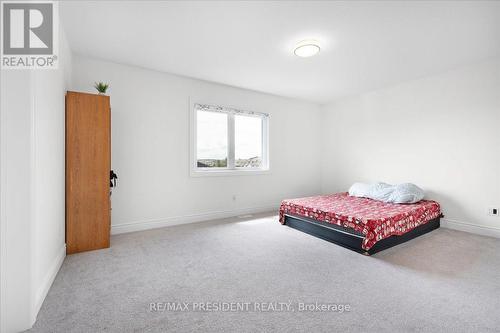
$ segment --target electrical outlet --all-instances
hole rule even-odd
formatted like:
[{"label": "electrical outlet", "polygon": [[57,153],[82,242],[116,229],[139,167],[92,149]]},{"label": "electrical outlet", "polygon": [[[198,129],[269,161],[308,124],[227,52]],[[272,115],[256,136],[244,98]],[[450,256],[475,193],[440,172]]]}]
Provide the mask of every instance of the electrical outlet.
[{"label": "electrical outlet", "polygon": [[489,207],[488,210],[488,215],[493,216],[499,216],[499,208],[493,207]]}]

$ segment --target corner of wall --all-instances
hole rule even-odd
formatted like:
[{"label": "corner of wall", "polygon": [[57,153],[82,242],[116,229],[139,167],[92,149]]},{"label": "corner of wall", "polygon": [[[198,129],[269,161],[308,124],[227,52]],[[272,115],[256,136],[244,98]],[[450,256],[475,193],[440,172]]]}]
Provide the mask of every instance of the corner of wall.
[{"label": "corner of wall", "polygon": [[[33,184],[31,189],[32,205],[30,234],[32,239],[31,260],[32,279],[31,286],[31,326],[35,323],[37,315],[50,288],[65,258],[66,252],[66,246],[64,239],[65,218],[64,213],[64,184],[65,180],[64,171],[64,142],[65,92],[71,84],[72,78],[71,72],[72,54],[63,27],[59,28],[59,66],[56,70],[37,73],[32,83],[32,137],[32,178]],[[53,186],[49,188],[47,184],[47,176]],[[51,157],[46,156],[53,153]]]},{"label": "corner of wall", "polygon": [[64,29],[61,24],[60,29],[60,57],[61,61],[60,64],[63,69],[65,88],[66,91],[70,89],[72,85],[73,74],[72,67],[73,57],[73,53],[71,47],[69,43]]},{"label": "corner of wall", "polygon": [[320,190],[321,194],[327,194],[331,191],[327,182],[328,174],[332,170],[328,167],[333,167],[329,165],[328,156],[327,152],[330,146],[328,141],[329,135],[327,123],[327,118],[329,115],[330,109],[334,103],[327,103],[319,106],[320,110],[321,124],[320,133],[321,131],[320,144],[320,172],[321,186]]},{"label": "corner of wall", "polygon": [[37,315],[57,275],[61,267],[66,256],[66,243],[59,250],[57,256],[54,258],[50,268],[45,275],[42,282],[36,291],[34,302],[33,315],[32,322],[35,323]]}]

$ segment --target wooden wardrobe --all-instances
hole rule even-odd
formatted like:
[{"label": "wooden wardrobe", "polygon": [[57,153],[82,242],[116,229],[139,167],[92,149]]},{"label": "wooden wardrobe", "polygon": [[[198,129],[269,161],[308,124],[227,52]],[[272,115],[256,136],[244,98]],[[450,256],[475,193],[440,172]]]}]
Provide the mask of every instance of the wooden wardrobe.
[{"label": "wooden wardrobe", "polygon": [[67,91],[66,97],[66,242],[68,254],[91,250],[106,248],[110,246],[110,226],[111,218],[110,205],[111,132],[110,96]]}]

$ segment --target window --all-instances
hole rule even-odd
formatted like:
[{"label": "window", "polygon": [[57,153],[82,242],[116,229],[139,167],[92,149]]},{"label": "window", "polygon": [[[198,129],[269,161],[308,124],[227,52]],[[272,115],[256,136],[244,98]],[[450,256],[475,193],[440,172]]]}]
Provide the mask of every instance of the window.
[{"label": "window", "polygon": [[197,111],[197,167],[211,168],[218,167],[227,167],[228,151],[228,115],[223,113],[207,112],[203,112]]},{"label": "window", "polygon": [[203,104],[194,104],[192,112],[192,171],[198,174],[213,173],[239,172],[244,173],[268,170],[268,115],[260,113],[219,106]]},{"label": "window", "polygon": [[263,121],[261,117],[257,117],[245,115],[234,115],[235,129],[235,168],[241,168],[247,167],[262,168],[262,148],[263,144],[262,137],[262,125]]}]

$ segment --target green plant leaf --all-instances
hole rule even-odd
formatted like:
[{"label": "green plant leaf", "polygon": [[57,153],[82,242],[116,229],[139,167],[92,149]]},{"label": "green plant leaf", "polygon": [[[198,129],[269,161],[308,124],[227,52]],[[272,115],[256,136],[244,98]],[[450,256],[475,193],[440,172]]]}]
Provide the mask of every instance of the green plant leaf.
[{"label": "green plant leaf", "polygon": [[101,82],[95,82],[94,87],[99,93],[106,93],[107,90],[109,86],[109,84]]}]

